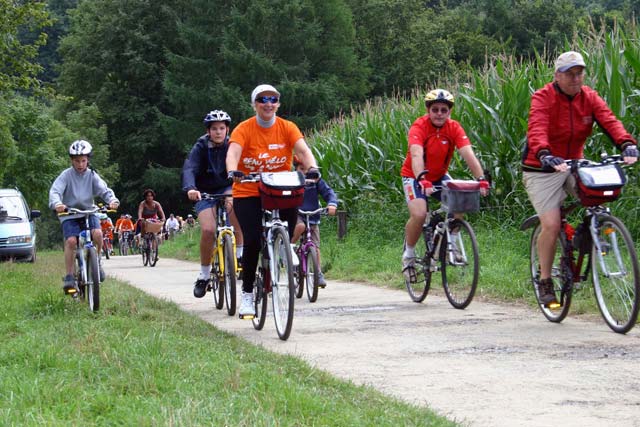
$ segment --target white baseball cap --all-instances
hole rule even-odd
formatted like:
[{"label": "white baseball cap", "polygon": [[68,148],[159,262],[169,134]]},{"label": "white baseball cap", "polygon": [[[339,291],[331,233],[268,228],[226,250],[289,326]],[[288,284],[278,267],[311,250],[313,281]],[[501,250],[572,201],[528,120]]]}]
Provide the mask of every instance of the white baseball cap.
[{"label": "white baseball cap", "polygon": [[565,72],[573,67],[578,66],[587,67],[582,56],[580,53],[573,51],[569,51],[560,55],[557,59],[555,63],[555,71]]},{"label": "white baseball cap", "polygon": [[265,84],[261,84],[256,87],[252,92],[251,97],[251,103],[255,105],[255,100],[257,96],[261,93],[266,92],[271,92],[276,93],[280,97],[280,93],[271,85]]}]

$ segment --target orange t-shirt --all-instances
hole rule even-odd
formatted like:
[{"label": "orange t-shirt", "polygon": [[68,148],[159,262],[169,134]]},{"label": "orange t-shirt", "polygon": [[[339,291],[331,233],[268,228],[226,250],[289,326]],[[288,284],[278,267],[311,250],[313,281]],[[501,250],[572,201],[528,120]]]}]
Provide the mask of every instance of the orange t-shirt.
[{"label": "orange t-shirt", "polygon": [[[239,144],[242,148],[242,152],[237,169],[245,174],[260,172],[272,172],[291,171],[293,148],[296,142],[304,136],[294,123],[277,117],[274,125],[269,128],[263,128],[258,125],[256,116],[242,122],[235,128],[230,137],[230,142]],[[259,196],[258,183],[233,183],[232,197],[242,198]]]},{"label": "orange t-shirt", "polygon": [[100,223],[103,235],[112,239],[113,237],[113,225],[111,221],[107,220],[102,220]]}]

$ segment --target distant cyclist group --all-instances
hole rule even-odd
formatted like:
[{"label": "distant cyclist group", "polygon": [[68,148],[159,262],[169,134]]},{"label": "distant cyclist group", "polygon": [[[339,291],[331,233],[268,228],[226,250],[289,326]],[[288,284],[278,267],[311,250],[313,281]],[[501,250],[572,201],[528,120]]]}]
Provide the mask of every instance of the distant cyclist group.
[{"label": "distant cyclist group", "polygon": [[[242,289],[239,310],[240,317],[257,315],[256,279],[262,287],[265,278],[259,267],[266,225],[263,211],[277,210],[279,219],[286,223],[291,253],[287,257],[298,267],[296,243],[305,236],[306,226],[311,227],[309,236],[318,250],[318,271],[312,274],[320,286],[327,286],[319,261],[320,238],[317,213],[309,222],[303,213],[319,210],[319,196],[326,202],[328,215],[335,215],[338,202],[336,194],[321,176],[317,161],[297,125],[276,115],[281,103],[281,93],[271,84],[259,84],[250,94],[250,103],[256,114],[232,127],[232,119],[224,110],[216,109],[206,114],[203,121],[205,132],[191,148],[182,168],[182,189],[193,204],[200,228],[200,268],[193,289],[194,296],[200,298],[217,289],[214,262],[217,237],[217,200],[224,204],[228,226],[233,228],[234,263],[242,273]],[[621,152],[621,162],[628,165],[636,163],[638,155],[636,141],[626,130],[596,91],[583,84],[587,65],[580,52],[568,51],[556,58],[553,81],[533,93],[529,115],[527,136],[521,160],[524,185],[541,227],[537,237],[535,274],[533,284],[543,309],[558,304],[559,284],[553,281],[554,256],[561,230],[563,202],[568,195],[578,195],[575,169],[570,162],[582,159],[584,146],[596,122]],[[463,220],[463,213],[474,211],[475,195],[489,195],[490,182],[462,125],[450,117],[456,102],[453,93],[444,89],[429,90],[424,99],[426,113],[415,120],[408,130],[406,156],[400,168],[401,181],[409,216],[405,226],[401,269],[408,289],[439,269],[416,252],[422,235],[434,261],[446,263],[452,268],[469,264],[466,251],[477,252],[476,237],[466,248],[464,234],[472,231]],[[100,198],[112,209],[118,209],[119,201],[101,177],[88,166],[93,149],[87,141],[77,140],[68,149],[72,164],[54,182],[50,191],[50,207],[60,214],[70,207],[87,210],[94,205],[94,198]],[[179,223],[172,214],[168,222],[154,191],[146,188],[138,208],[138,220],[134,225],[130,215],[122,215],[113,229],[130,243],[155,221],[172,224],[166,230],[179,231]],[[74,287],[74,258],[82,218],[78,215],[61,216],[64,241],[66,274],[62,282],[66,293]],[[473,179],[467,183],[454,179],[447,173],[456,150],[468,167]],[[91,218],[90,229],[99,254],[103,250],[103,234],[110,233]],[[444,217],[433,219],[430,202],[442,204]],[[439,234],[444,241],[432,240],[434,233]],[[431,244],[443,246],[435,254]],[[100,265],[100,277],[104,281],[104,271]],[[271,201],[265,205],[267,192]],[[279,175],[272,185],[268,181]]]}]

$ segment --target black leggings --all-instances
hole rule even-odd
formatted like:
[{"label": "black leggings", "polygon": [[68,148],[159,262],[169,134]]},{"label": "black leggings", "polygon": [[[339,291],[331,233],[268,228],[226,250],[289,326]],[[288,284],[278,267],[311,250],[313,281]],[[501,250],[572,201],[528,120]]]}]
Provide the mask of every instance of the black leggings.
[{"label": "black leggings", "polygon": [[[242,261],[242,267],[243,291],[249,293],[253,292],[253,288],[261,245],[262,229],[262,215],[261,202],[259,197],[251,197],[247,198],[233,198],[233,207],[239,222],[243,235],[244,241]],[[288,223],[288,228],[289,236],[292,235],[297,219],[297,208],[280,210],[280,218]]]}]

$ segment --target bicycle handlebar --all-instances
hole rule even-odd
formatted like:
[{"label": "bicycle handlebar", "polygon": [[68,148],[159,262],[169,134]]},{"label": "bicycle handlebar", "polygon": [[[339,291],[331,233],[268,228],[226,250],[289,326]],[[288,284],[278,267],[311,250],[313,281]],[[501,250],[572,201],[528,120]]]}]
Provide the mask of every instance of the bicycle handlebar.
[{"label": "bicycle handlebar", "polygon": [[118,210],[114,210],[101,206],[95,206],[92,208],[87,210],[83,210],[71,207],[67,207],[64,212],[57,213],[58,216],[64,216],[77,214],[88,215],[98,213],[98,212],[103,213],[114,213]]},{"label": "bicycle handlebar", "polygon": [[319,214],[323,215],[327,214],[328,210],[326,207],[322,207],[312,211],[306,211],[299,209],[298,208],[298,213],[302,215],[309,216]]}]

